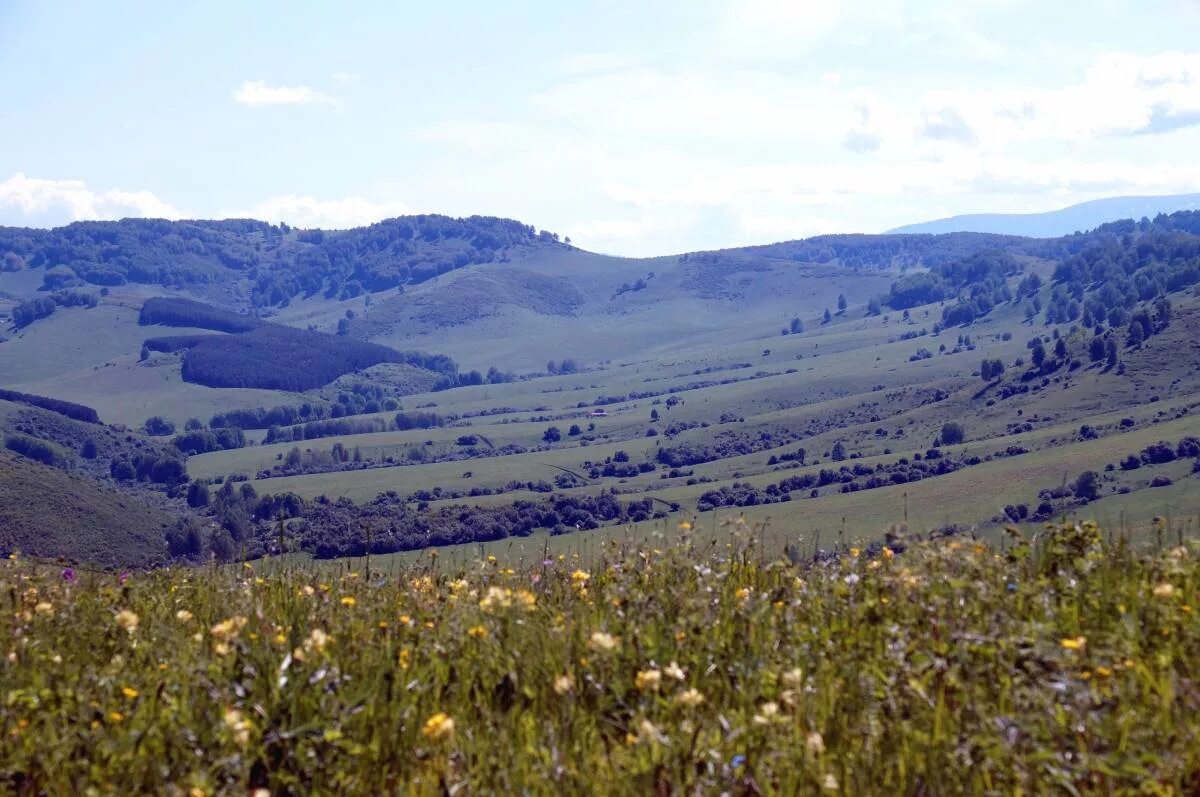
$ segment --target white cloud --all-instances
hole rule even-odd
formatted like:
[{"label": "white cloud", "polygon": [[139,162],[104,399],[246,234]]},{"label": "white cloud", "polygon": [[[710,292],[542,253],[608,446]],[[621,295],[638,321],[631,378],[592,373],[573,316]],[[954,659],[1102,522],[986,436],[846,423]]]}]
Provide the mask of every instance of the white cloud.
[{"label": "white cloud", "polygon": [[384,219],[414,213],[411,207],[401,201],[390,201],[378,202],[359,197],[324,200],[309,196],[281,195],[265,200],[245,209],[220,211],[217,215],[222,218],[250,218],[278,223],[283,222],[303,228],[343,229],[371,224]]},{"label": "white cloud", "polygon": [[83,180],[58,180],[31,178],[22,173],[17,173],[0,184],[0,213],[18,221],[59,223],[84,220],[108,220],[128,217],[179,218],[181,214],[178,210],[149,191],[91,190]]},{"label": "white cloud", "polygon": [[336,99],[308,86],[272,86],[261,80],[247,80],[232,92],[236,103],[252,107],[275,105],[337,105]]}]

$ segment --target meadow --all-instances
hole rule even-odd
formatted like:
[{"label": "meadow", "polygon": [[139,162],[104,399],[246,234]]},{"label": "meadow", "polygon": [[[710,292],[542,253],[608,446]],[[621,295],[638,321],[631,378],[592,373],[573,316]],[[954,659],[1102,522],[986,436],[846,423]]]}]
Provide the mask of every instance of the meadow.
[{"label": "meadow", "polygon": [[90,572],[14,557],[0,563],[0,587],[9,613],[0,714],[0,789],[8,793],[309,794],[587,793],[670,794],[1188,794],[1200,787],[1200,616],[1200,546],[1171,534],[1157,546],[1137,545],[1090,522],[1049,527],[1028,538],[1013,528],[997,546],[963,536],[921,541],[900,533],[886,546],[845,540],[831,556],[781,558],[766,552],[758,529],[731,520],[717,537],[703,541],[686,522],[637,545],[610,539],[585,556],[576,550],[520,563],[490,554],[451,561],[432,552],[386,571],[370,560],[334,570],[276,562],[140,573]]}]

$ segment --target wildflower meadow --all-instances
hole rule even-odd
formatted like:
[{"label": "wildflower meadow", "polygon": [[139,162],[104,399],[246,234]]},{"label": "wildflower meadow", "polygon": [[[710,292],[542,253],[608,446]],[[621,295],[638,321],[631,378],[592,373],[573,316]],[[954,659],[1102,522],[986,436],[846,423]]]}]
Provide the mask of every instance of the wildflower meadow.
[{"label": "wildflower meadow", "polygon": [[1016,533],[1002,549],[964,538],[845,549],[825,557],[796,562],[769,556],[746,532],[719,543],[692,541],[686,532],[656,548],[613,543],[588,559],[567,555],[516,564],[483,556],[467,567],[432,557],[395,572],[249,563],[232,568],[171,569],[122,575],[69,569],[16,556],[0,564],[5,633],[0,650],[0,793],[25,794],[744,794],[1197,794],[1200,788],[1200,546],[1186,542],[1142,550],[1088,525],[1061,525],[1030,541]]}]

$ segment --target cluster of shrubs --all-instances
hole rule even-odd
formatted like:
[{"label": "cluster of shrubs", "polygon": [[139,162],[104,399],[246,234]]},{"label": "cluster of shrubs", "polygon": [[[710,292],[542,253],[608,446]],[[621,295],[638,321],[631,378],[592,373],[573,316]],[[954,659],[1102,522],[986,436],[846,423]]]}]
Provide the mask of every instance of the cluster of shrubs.
[{"label": "cluster of shrubs", "polygon": [[1182,438],[1175,446],[1165,441],[1160,441],[1122,459],[1119,464],[1120,469],[1128,471],[1137,469],[1141,467],[1168,463],[1179,459],[1200,457],[1200,439],[1191,436]]},{"label": "cluster of shrubs", "polygon": [[124,456],[113,458],[110,462],[110,474],[113,479],[124,482],[149,482],[172,487],[186,483],[188,478],[185,463],[181,458],[167,454],[161,454],[153,452],[138,453],[131,457]]},{"label": "cluster of shrubs", "polygon": [[376,416],[360,418],[344,418],[320,420],[287,427],[270,427],[264,440],[265,444],[308,440],[326,437],[388,431],[395,428],[394,423],[390,424],[387,419]]},{"label": "cluster of shrubs", "polygon": [[300,441],[335,436],[391,431],[400,431],[441,427],[445,425],[446,419],[437,413],[421,411],[406,411],[397,413],[391,420],[380,417],[368,417],[364,418],[346,417],[313,421],[288,427],[271,427],[263,441],[267,443]]},{"label": "cluster of shrubs", "polygon": [[58,446],[47,441],[21,434],[10,434],[5,437],[5,447],[9,450],[28,458],[52,467],[69,468],[74,459]]},{"label": "cluster of shrubs", "polygon": [[606,524],[642,522],[666,514],[655,510],[651,498],[623,502],[611,493],[589,496],[553,496],[537,500],[520,500],[504,506],[482,507],[455,504],[431,508],[423,502],[413,506],[409,499],[390,491],[361,506],[347,499],[331,500],[321,497],[308,502],[292,494],[258,496],[251,485],[226,482],[216,491],[210,491],[206,485],[191,485],[188,492],[197,507],[206,507],[219,525],[216,534],[206,534],[203,523],[181,523],[166,536],[172,555],[196,558],[206,550],[225,560],[241,549],[251,556],[278,550],[280,523],[284,522],[284,544],[324,558],[378,554],[436,546],[489,541],[530,534],[539,528],[555,533],[594,529]]},{"label": "cluster of shrubs", "polygon": [[[835,469],[823,468],[818,472],[793,476],[762,487],[745,482],[739,482],[703,493],[698,500],[697,509],[701,511],[730,506],[749,506],[790,501],[798,494],[806,493],[808,497],[818,497],[820,488],[836,484],[839,492],[849,493],[914,482],[955,472],[963,468],[979,464],[985,460],[973,455],[963,455],[957,458],[946,457],[939,449],[935,448],[909,458],[901,458],[895,462],[875,465],[860,463]],[[992,457],[1011,457],[1028,453],[1028,449],[1018,446],[1011,446],[990,456]]]},{"label": "cluster of shrubs", "polygon": [[99,424],[100,420],[97,412],[93,408],[83,405],[51,398],[9,390],[0,389],[0,400],[4,400],[40,408],[86,423]]},{"label": "cluster of shrubs", "polygon": [[173,441],[174,447],[186,456],[196,455],[209,452],[242,448],[246,445],[246,439],[241,429],[231,428],[212,430],[191,430],[175,437]]},{"label": "cluster of shrubs", "polygon": [[362,555],[368,552],[365,528],[371,528],[370,553],[384,553],[428,547],[489,541],[515,536],[527,536],[538,529],[547,529],[552,533],[594,529],[605,524],[642,522],[655,516],[652,499],[647,498],[626,502],[609,493],[593,496],[556,496],[536,501],[522,500],[505,506],[485,507],[450,505],[431,508],[422,505],[412,508],[395,494],[386,494],[365,505],[357,505],[345,499],[333,502],[317,500],[306,504],[301,517],[291,528],[300,548],[319,558]]},{"label": "cluster of shrubs", "polygon": [[760,432],[755,438],[732,431],[715,434],[709,443],[687,442],[672,446],[662,446],[657,450],[656,459],[659,463],[674,468],[679,468],[752,453],[786,445],[794,440],[794,435],[787,433],[773,434],[769,432]]},{"label": "cluster of shrubs", "polygon": [[[1056,512],[1054,501],[1064,502],[1072,499],[1077,503],[1085,504],[1101,497],[1102,476],[1094,471],[1085,471],[1073,481],[1057,487],[1044,489],[1039,492],[1039,505],[1031,512],[1024,504],[1013,509],[1013,513],[1006,506],[1005,515],[1014,522],[1028,518],[1036,521],[1042,521],[1053,517]],[[1200,438],[1188,436],[1181,439],[1175,444],[1165,441],[1160,441],[1122,459],[1117,467],[1109,463],[1104,469],[1109,472],[1119,469],[1126,471],[1136,470],[1142,467],[1169,463],[1180,459],[1195,458],[1194,470],[1200,471]],[[1150,481],[1150,487],[1169,486],[1173,481],[1165,475],[1157,475]],[[1129,489],[1124,487],[1120,490],[1124,492]]]},{"label": "cluster of shrubs", "polygon": [[71,290],[59,290],[48,296],[27,300],[16,305],[12,312],[12,319],[15,327],[19,328],[29,325],[35,321],[52,315],[59,306],[67,307],[78,306],[93,308],[98,305],[99,297],[94,293]]}]

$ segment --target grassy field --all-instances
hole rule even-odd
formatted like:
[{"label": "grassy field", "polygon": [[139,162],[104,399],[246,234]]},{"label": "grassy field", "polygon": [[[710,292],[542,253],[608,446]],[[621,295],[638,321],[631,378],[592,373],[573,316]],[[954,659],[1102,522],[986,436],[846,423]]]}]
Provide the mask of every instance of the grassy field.
[{"label": "grassy field", "polygon": [[720,545],[701,544],[684,532],[678,544],[602,544],[587,563],[571,554],[525,564],[501,557],[429,558],[381,573],[375,565],[337,572],[300,567],[170,570],[120,579],[14,559],[0,563],[0,589],[13,599],[0,717],[0,780],[13,792],[36,793],[301,794],[315,787],[340,794],[585,793],[602,783],[611,794],[1193,793],[1199,784],[1200,544],[1136,549],[1090,524],[1057,528],[1032,544],[1016,535],[1001,549],[958,539],[861,550],[848,541],[837,558],[795,564],[769,555],[736,523]]}]

